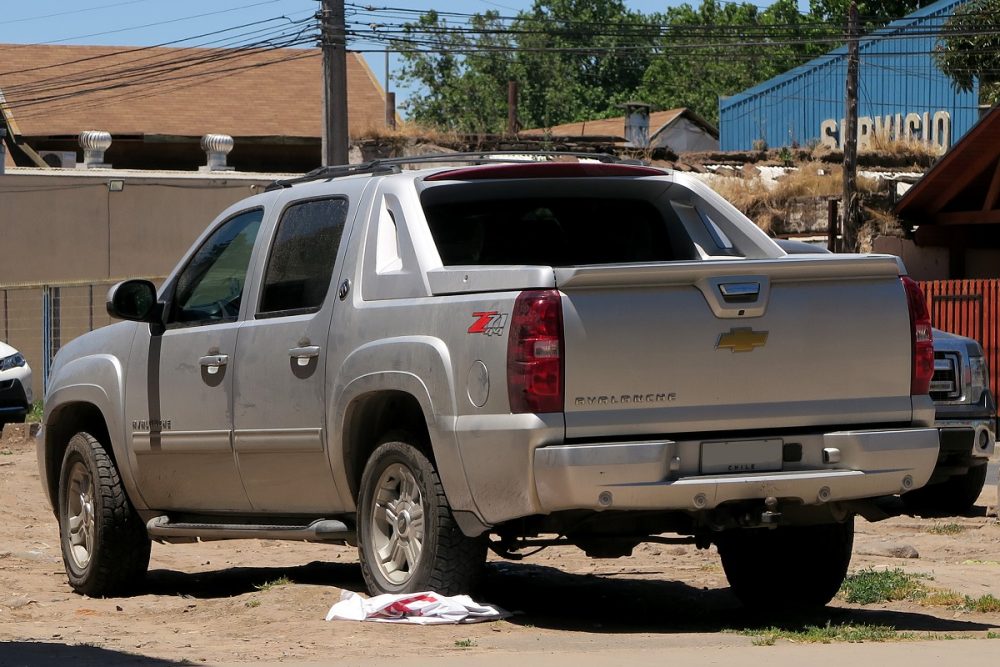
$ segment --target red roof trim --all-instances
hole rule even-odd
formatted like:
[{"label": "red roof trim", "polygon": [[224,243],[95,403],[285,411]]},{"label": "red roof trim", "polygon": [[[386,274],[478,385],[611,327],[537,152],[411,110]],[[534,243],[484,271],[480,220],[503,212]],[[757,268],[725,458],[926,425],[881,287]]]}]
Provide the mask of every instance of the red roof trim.
[{"label": "red roof trim", "polygon": [[662,176],[666,171],[657,168],[633,165],[598,163],[568,162],[539,162],[537,163],[504,163],[460,168],[436,173],[426,177],[424,181],[438,181],[457,180],[462,181],[500,179],[546,178],[613,177],[629,177]]}]

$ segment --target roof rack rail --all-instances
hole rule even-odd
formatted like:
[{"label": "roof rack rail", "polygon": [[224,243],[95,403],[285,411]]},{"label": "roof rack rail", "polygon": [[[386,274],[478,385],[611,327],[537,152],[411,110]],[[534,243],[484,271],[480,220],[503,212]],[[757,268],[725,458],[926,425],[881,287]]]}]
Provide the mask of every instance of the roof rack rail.
[{"label": "roof rack rail", "polygon": [[302,176],[288,179],[276,180],[266,187],[265,191],[287,188],[302,183],[359,174],[382,175],[402,172],[402,165],[411,164],[427,164],[459,162],[473,164],[497,162],[539,162],[542,158],[549,159],[568,158],[589,159],[607,163],[640,165],[645,163],[640,160],[621,158],[612,154],[559,151],[541,152],[535,151],[488,151],[484,152],[462,152],[377,159],[357,164],[328,166],[315,169]]}]

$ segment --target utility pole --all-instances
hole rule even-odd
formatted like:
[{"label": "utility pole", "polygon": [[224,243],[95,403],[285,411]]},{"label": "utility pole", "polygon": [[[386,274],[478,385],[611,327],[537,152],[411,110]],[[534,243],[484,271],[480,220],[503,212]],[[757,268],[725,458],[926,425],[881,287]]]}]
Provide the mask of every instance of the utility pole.
[{"label": "utility pole", "polygon": [[387,48],[385,51],[385,74],[384,78],[385,82],[384,88],[385,96],[385,122],[387,130],[396,130],[395,105],[395,93],[390,91],[390,65],[389,56],[390,52]]},{"label": "utility pole", "polygon": [[515,80],[508,80],[508,108],[507,135],[512,137],[516,135],[518,131],[518,82]]},{"label": "utility pole", "polygon": [[846,108],[843,147],[844,160],[843,167],[843,194],[842,203],[843,221],[842,228],[843,242],[841,250],[848,252],[857,252],[858,230],[860,223],[860,203],[858,198],[856,178],[857,166],[859,48],[859,22],[856,2],[852,0],[848,17],[847,43],[848,49],[846,92]]},{"label": "utility pole", "polygon": [[344,0],[321,0],[321,41],[323,53],[324,88],[324,127],[322,143],[323,166],[348,164],[347,72],[346,51],[346,33]]}]

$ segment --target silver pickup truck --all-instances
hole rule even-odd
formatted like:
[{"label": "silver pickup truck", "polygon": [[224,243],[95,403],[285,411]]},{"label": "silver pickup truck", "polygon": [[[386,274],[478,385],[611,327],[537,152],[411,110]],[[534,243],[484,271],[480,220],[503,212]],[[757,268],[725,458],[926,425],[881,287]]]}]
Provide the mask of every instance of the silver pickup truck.
[{"label": "silver pickup truck", "polygon": [[151,541],[272,538],[355,544],[370,592],[468,591],[482,570],[487,549],[511,558],[531,546],[575,545],[594,557],[624,557],[640,542],[676,540],[717,547],[733,590],[747,605],[822,606],[837,592],[850,562],[855,513],[866,513],[871,498],[917,489],[928,481],[940,451],[929,386],[934,367],[931,328],[923,298],[897,258],[886,256],[791,257],[718,195],[688,175],[618,162],[487,160],[479,155],[465,165],[402,171],[399,160],[328,169],[276,185],[226,210],[211,224],[159,290],[142,279],[122,282],[109,292],[108,311],[124,321],[64,345],[54,362],[37,453],[42,480],[58,518],[69,585],[85,595],[111,595],[135,585],[147,569]]}]

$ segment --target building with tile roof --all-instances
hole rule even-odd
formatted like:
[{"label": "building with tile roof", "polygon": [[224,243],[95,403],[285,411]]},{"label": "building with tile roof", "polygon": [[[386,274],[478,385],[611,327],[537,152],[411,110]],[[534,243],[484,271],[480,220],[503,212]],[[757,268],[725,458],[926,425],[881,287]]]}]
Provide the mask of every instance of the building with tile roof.
[{"label": "building with tile roof", "polygon": [[[81,153],[76,137],[84,130],[109,131],[113,140],[105,160],[120,168],[195,169],[206,161],[199,139],[208,133],[230,134],[236,141],[228,162],[243,171],[298,172],[319,166],[322,125],[322,57],[319,49],[273,49],[269,50],[0,44],[0,109],[12,140],[7,146],[18,166],[37,165],[41,154],[51,151],[48,162],[61,163],[61,153]],[[348,128],[353,136],[385,126],[385,93],[360,54],[348,53]]]},{"label": "building with tile roof", "polygon": [[[710,123],[688,108],[678,108],[669,110],[650,112],[649,117],[649,148],[668,148],[676,152],[717,150],[719,146],[717,129]],[[548,128],[527,129],[518,134],[529,136],[550,136],[554,138],[605,137],[625,142],[625,116],[569,123]]]}]

